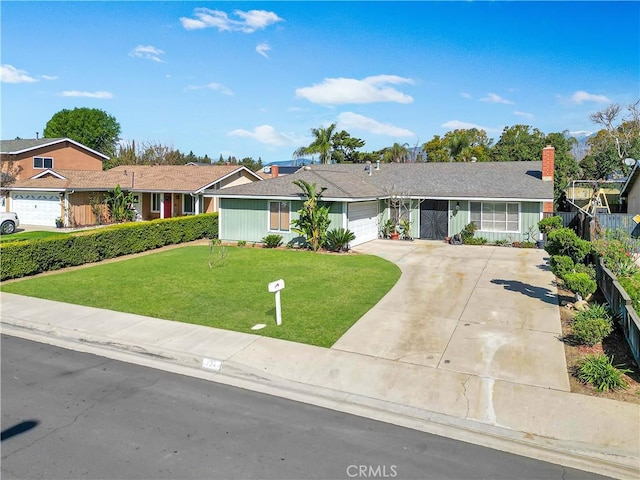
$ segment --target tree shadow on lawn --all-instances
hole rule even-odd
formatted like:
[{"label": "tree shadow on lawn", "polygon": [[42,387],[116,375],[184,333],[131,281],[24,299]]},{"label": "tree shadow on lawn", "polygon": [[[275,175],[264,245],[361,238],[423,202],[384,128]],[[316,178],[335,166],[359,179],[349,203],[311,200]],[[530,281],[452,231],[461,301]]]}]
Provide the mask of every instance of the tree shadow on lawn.
[{"label": "tree shadow on lawn", "polygon": [[528,296],[532,298],[538,299],[555,306],[558,306],[558,297],[554,292],[546,288],[533,286],[516,280],[492,279],[491,283],[498,285],[502,285],[507,290],[517,292]]}]

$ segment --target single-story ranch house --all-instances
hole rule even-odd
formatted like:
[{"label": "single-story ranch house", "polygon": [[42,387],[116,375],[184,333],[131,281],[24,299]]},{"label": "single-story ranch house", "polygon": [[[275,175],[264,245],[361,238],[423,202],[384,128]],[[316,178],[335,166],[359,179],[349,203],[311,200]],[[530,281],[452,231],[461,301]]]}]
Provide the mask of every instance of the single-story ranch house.
[{"label": "single-story ranch house", "polygon": [[411,222],[411,237],[438,240],[458,233],[471,221],[479,227],[476,234],[491,242],[509,238],[513,241],[535,241],[541,238],[536,223],[547,213],[553,212],[554,147],[543,148],[542,161],[447,163],[336,164],[307,166],[290,175],[247,184],[215,192],[219,200],[219,235],[221,240],[259,242],[268,234],[280,234],[285,242],[300,242],[299,236],[290,228],[305,199],[300,188],[292,183],[296,180],[303,180],[325,190],[322,198],[330,207],[330,228],[347,228],[356,234],[351,247],[378,238],[383,224],[390,218],[396,220],[400,217]]},{"label": "single-story ranch house", "polygon": [[60,219],[65,226],[82,226],[97,224],[95,203],[101,200],[105,194],[119,185],[123,191],[132,192],[137,220],[147,220],[218,211],[217,200],[212,194],[220,189],[261,180],[259,176],[245,167],[234,165],[221,166],[213,165],[122,165],[103,172],[101,163],[106,157],[69,139],[38,139],[30,140],[1,141],[3,173],[11,170],[16,180],[2,186],[1,204],[4,211],[15,211],[23,225],[56,226],[56,219]]}]

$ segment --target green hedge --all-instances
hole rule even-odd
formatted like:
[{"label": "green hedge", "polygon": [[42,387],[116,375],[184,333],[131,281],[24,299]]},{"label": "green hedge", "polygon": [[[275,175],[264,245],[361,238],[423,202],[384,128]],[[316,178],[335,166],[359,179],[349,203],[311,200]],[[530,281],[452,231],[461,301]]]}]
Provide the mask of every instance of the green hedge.
[{"label": "green hedge", "polygon": [[20,242],[11,242],[0,245],[0,280],[4,280],[32,275],[47,271],[94,262],[129,254],[137,253],[161,247],[166,245],[183,243],[203,238],[215,238],[218,233],[218,213],[212,213],[148,221],[121,224],[99,229],[91,230],[64,237]]}]

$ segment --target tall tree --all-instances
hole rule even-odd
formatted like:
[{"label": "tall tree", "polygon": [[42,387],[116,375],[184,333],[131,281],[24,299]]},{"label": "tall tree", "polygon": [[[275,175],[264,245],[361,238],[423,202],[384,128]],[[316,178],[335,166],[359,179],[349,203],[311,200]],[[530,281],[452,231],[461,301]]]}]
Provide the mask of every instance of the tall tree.
[{"label": "tall tree", "polygon": [[332,138],[337,125],[335,123],[326,127],[314,128],[310,131],[314,137],[313,141],[310,145],[301,147],[296,150],[293,155],[294,158],[301,158],[307,155],[318,155],[320,159],[320,163],[326,164],[330,163],[332,156]]},{"label": "tall tree", "polygon": [[603,179],[608,174],[618,171],[622,173],[627,173],[629,167],[623,163],[626,158],[640,159],[640,120],[639,101],[627,107],[627,114],[623,115],[621,106],[613,104],[600,111],[590,115],[590,120],[594,123],[599,125],[603,128],[594,136],[588,140],[589,150],[585,164],[593,164]]},{"label": "tall tree", "polygon": [[541,159],[541,154],[542,150],[546,145],[545,135],[539,130],[535,128],[531,131],[531,127],[527,125],[517,125],[504,128],[500,138],[492,150],[491,159],[494,161],[537,161]]},{"label": "tall tree", "polygon": [[121,131],[120,125],[114,117],[99,109],[81,108],[76,108],[72,110],[65,109],[55,113],[45,126],[43,136],[47,138],[56,138],[67,137],[110,157],[114,155]]},{"label": "tall tree", "polygon": [[338,163],[353,163],[358,161],[358,154],[357,149],[362,147],[365,145],[365,141],[359,138],[352,137],[349,133],[343,130],[334,134],[331,139],[332,147],[332,159]]},{"label": "tall tree", "polygon": [[409,143],[400,144],[396,142],[390,147],[384,149],[384,157],[386,161],[397,163],[405,163],[408,161],[410,152],[409,151]]}]

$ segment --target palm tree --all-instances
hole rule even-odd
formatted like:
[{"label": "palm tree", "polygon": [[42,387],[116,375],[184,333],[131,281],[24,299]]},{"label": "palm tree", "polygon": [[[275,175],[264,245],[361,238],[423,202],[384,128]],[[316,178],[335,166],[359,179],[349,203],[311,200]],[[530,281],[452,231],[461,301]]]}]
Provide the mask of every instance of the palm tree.
[{"label": "palm tree", "polygon": [[334,123],[327,127],[313,128],[311,132],[315,139],[309,146],[298,148],[293,154],[293,158],[300,158],[306,155],[313,155],[318,154],[321,163],[327,164],[331,162],[332,138],[337,125]]},{"label": "palm tree", "polygon": [[395,142],[392,147],[388,148],[386,153],[391,162],[400,163],[404,163],[407,161],[409,154],[409,143],[400,144]]}]

